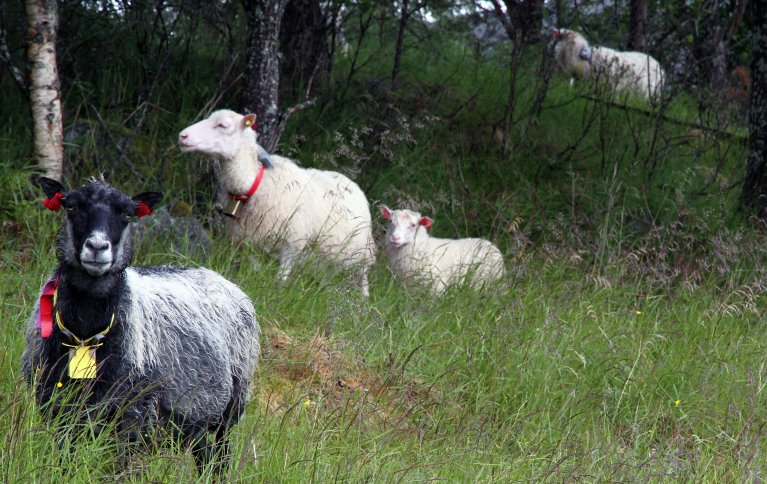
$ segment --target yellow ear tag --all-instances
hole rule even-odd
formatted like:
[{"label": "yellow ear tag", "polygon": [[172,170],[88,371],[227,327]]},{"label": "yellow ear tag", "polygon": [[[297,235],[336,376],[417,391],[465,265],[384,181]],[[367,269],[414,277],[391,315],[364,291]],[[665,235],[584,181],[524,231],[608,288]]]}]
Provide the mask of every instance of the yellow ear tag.
[{"label": "yellow ear tag", "polygon": [[245,125],[245,126],[249,127],[253,124],[251,120],[250,119],[246,119],[244,123]]},{"label": "yellow ear tag", "polygon": [[96,377],[96,367],[95,348],[87,347],[78,347],[69,350],[69,377],[73,379],[91,379]]}]

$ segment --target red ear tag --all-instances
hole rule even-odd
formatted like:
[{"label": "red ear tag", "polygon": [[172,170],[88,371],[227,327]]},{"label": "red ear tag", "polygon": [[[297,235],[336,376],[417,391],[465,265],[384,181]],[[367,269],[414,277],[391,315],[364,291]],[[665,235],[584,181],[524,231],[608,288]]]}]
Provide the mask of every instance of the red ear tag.
[{"label": "red ear tag", "polygon": [[426,228],[427,231],[430,231],[432,228],[432,219],[431,219],[427,217],[422,217],[419,223]]},{"label": "red ear tag", "polygon": [[389,208],[381,207],[380,210],[382,217],[385,220],[390,220],[391,218],[391,210],[387,209]]},{"label": "red ear tag", "polygon": [[63,195],[61,192],[57,192],[52,198],[47,198],[43,201],[43,205],[47,208],[52,211],[59,211],[61,207],[61,199],[63,199]]},{"label": "red ear tag", "polygon": [[139,200],[137,203],[136,214],[137,218],[140,218],[144,216],[151,215],[153,213],[150,207],[143,201]]}]

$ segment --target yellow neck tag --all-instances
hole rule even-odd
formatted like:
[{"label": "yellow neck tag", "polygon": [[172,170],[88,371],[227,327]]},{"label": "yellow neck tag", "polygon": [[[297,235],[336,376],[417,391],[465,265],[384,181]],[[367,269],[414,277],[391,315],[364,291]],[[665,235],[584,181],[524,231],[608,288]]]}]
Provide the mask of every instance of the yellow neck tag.
[{"label": "yellow neck tag", "polygon": [[73,379],[91,379],[96,377],[96,359],[95,354],[96,348],[86,347],[82,346],[80,347],[69,349],[69,377]]}]

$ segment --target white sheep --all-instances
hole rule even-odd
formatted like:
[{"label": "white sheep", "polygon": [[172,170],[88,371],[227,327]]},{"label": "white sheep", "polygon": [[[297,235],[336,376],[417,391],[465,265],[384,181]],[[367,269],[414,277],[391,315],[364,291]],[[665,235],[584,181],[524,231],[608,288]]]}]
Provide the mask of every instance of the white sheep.
[{"label": "white sheep", "polygon": [[554,53],[558,67],[564,73],[580,79],[587,79],[594,80],[603,79],[612,84],[615,90],[621,92],[632,92],[649,99],[659,95],[664,83],[665,75],[658,61],[649,55],[641,52],[624,52],[601,46],[592,47],[582,35],[574,31],[566,29],[556,29],[552,31],[552,36],[555,41]]},{"label": "white sheep", "polygon": [[397,279],[404,281],[412,281],[430,290],[434,294],[441,294],[448,286],[465,282],[469,275],[471,287],[479,288],[484,284],[502,279],[504,272],[503,256],[496,246],[487,240],[478,238],[448,239],[431,237],[428,232],[431,228],[433,220],[416,212],[408,210],[392,210],[382,203],[379,207],[382,217],[388,222],[385,239],[385,250],[389,266]]},{"label": "white sheep", "polygon": [[375,259],[369,203],[358,185],[340,173],[300,167],[290,159],[268,154],[256,143],[255,114],[242,115],[229,110],[220,110],[213,113],[206,119],[184,129],[179,135],[179,144],[182,152],[200,152],[216,157],[221,163],[220,177],[224,188],[232,199],[231,203],[241,205],[229,222],[229,233],[236,242],[252,242],[278,254],[280,263],[279,277],[287,279],[293,267],[305,259],[311,248],[315,248],[323,260],[330,260],[345,268],[354,268],[363,297],[369,295],[367,274]]}]

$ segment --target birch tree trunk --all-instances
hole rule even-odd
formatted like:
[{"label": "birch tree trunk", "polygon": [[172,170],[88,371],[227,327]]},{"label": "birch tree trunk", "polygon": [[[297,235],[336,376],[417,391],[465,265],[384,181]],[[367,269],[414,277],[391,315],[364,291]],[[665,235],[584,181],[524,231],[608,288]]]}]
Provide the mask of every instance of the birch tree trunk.
[{"label": "birch tree trunk", "polygon": [[741,201],[747,211],[758,216],[763,219],[767,218],[767,158],[767,2],[761,1],[751,1],[752,30],[751,34],[752,44],[752,58],[751,62],[752,82],[749,101],[749,151]]},{"label": "birch tree trunk", "polygon": [[29,96],[33,121],[33,137],[34,151],[38,164],[47,177],[62,180],[64,159],[62,115],[60,99],[60,87],[56,56],[56,43],[58,24],[58,9],[56,0],[25,0],[27,22],[27,54],[29,66]]},{"label": "birch tree trunk", "polygon": [[241,0],[245,9],[247,22],[246,62],[241,99],[241,106],[244,111],[256,114],[258,127],[259,143],[269,152],[273,151],[281,135],[281,127],[278,95],[280,82],[279,69],[279,43],[281,20],[288,0]]}]

